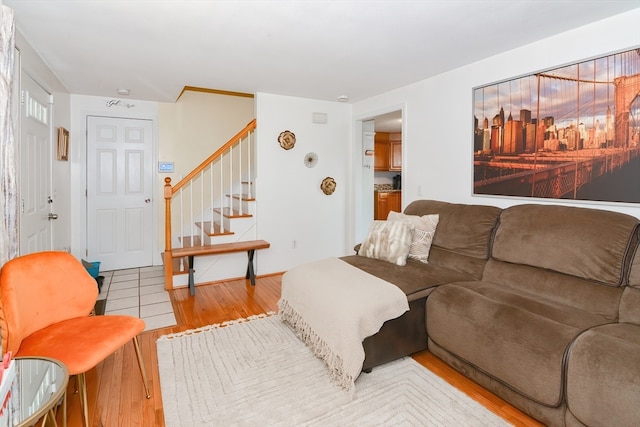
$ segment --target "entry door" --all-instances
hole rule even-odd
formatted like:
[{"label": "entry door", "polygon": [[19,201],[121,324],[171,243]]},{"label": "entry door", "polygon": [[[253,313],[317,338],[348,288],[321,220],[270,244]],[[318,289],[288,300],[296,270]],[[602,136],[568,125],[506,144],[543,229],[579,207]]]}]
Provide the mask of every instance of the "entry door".
[{"label": "entry door", "polygon": [[101,261],[101,270],[111,270],[152,265],[152,244],[153,222],[152,184],[153,174],[152,164],[153,130],[152,120],[91,116],[87,116],[87,123],[87,250],[88,261]]},{"label": "entry door", "polygon": [[19,161],[20,220],[19,227],[19,251],[21,255],[41,251],[51,250],[52,244],[52,221],[49,217],[53,201],[51,197],[51,166],[52,158],[50,122],[51,118],[50,105],[50,95],[25,73],[21,73],[21,107]]}]

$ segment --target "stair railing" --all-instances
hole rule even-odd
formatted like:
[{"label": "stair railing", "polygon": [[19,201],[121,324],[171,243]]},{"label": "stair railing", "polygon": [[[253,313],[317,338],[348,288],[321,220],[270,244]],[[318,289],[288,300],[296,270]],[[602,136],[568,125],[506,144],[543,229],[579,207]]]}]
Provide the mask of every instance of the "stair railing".
[{"label": "stair railing", "polygon": [[[205,244],[206,219],[210,216],[210,228],[213,232],[217,216],[220,232],[225,233],[224,216],[226,212],[233,213],[233,198],[239,197],[238,208],[241,215],[243,211],[243,199],[242,182],[248,183],[248,198],[253,198],[252,182],[253,178],[252,155],[254,148],[254,137],[256,126],[255,118],[239,132],[173,186],[170,177],[164,178],[165,218],[165,249],[164,253],[165,285],[166,289],[173,289],[173,264],[172,247],[191,247]],[[217,198],[219,208],[217,214],[213,210]],[[234,192],[234,185],[240,187],[237,197]],[[172,217],[172,210],[179,213],[178,218]],[[199,224],[199,229],[197,233],[192,229]],[[228,189],[228,193],[225,197],[225,185]]]}]

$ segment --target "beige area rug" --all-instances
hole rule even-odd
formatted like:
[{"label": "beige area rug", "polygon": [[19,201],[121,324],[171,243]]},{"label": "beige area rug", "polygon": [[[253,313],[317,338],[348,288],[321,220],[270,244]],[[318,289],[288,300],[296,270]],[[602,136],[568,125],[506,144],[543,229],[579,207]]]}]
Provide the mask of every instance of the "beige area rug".
[{"label": "beige area rug", "polygon": [[505,426],[509,424],[410,358],[405,358],[373,369],[372,373],[360,375],[356,382],[355,394],[352,399],[341,389],[330,381],[327,369],[281,320],[277,315],[264,315],[161,337],[156,341],[166,427],[223,426],[483,426]]}]

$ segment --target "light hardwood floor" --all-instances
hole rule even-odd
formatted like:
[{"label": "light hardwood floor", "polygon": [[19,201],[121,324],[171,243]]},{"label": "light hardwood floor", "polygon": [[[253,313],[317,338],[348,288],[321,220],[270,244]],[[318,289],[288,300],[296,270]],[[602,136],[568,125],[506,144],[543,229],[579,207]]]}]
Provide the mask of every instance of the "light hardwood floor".
[{"label": "light hardwood floor", "polygon": [[[162,335],[271,311],[277,311],[277,302],[280,296],[281,275],[258,278],[254,288],[244,279],[196,287],[196,297],[190,297],[187,289],[180,289],[170,292],[178,326],[144,332],[139,338],[152,396],[149,400],[144,398],[142,385],[132,343],[128,344],[87,373],[90,427],[124,427],[128,426],[161,427],[165,425],[157,364],[156,339]],[[517,426],[543,426],[501,399],[454,371],[426,350],[414,356],[417,361],[509,422]],[[74,381],[72,377],[69,384],[68,405],[68,427],[82,427],[81,414],[78,394],[74,394]],[[62,421],[60,412],[57,420]]]}]

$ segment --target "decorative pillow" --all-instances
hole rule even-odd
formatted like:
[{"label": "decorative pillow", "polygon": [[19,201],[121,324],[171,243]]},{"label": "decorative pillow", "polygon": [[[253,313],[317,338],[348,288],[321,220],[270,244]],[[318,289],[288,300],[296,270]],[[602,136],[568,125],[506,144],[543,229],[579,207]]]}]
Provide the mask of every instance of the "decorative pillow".
[{"label": "decorative pillow", "polygon": [[414,226],[412,241],[409,252],[408,258],[415,259],[424,263],[428,263],[428,258],[430,249],[439,219],[439,214],[434,214],[421,216],[413,215],[408,215],[401,213],[390,211],[388,217],[388,221],[398,221],[410,223]]},{"label": "decorative pillow", "polygon": [[407,222],[401,222],[397,221],[393,222],[392,221],[374,221],[370,227],[368,234],[358,251],[358,255],[370,258],[386,261],[401,266],[405,265],[412,239],[413,225]]}]

